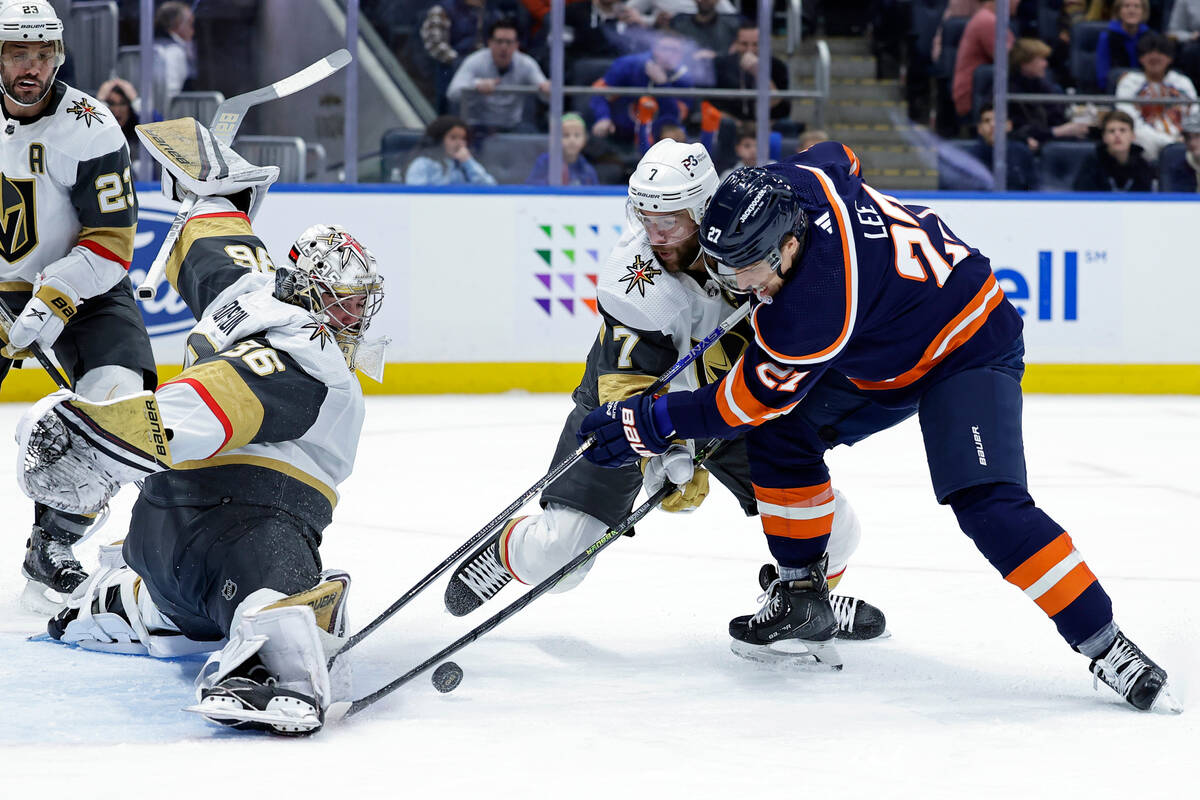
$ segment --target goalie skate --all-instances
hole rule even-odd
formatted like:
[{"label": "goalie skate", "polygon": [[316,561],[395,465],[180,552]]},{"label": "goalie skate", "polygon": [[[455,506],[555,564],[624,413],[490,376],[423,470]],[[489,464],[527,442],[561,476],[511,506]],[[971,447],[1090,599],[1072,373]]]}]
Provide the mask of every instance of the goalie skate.
[{"label": "goalie skate", "polygon": [[788,663],[799,666],[812,666],[835,670],[842,670],[843,662],[832,641],[839,625],[830,604],[823,560],[809,566],[810,576],[802,581],[782,581],[771,564],[760,570],[760,581],[771,576],[758,600],[764,604],[756,614],[738,617],[730,621],[731,650],[740,657],[764,663]]},{"label": "goalie skate", "polygon": [[1105,653],[1091,662],[1090,668],[1096,686],[1102,681],[1119,694],[1131,705],[1139,710],[1175,713],[1181,713],[1184,707],[1172,694],[1167,683],[1167,672],[1146,656],[1131,640],[1118,630],[1116,639]]},{"label": "goalie skate", "polygon": [[201,690],[199,703],[184,710],[200,714],[216,724],[241,730],[265,731],[279,735],[292,736],[310,735],[318,731],[324,724],[324,715],[316,698],[302,693],[278,687],[276,680],[258,659],[254,658],[246,664],[244,673],[228,676],[212,687]]}]

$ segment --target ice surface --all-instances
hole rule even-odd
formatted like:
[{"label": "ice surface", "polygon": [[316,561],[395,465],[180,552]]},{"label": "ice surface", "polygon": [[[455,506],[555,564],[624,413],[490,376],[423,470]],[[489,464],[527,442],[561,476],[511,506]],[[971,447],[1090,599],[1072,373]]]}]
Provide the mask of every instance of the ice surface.
[{"label": "ice surface", "polygon": [[[44,630],[44,620],[19,609],[19,563],[32,511],[12,480],[13,444],[5,445],[0,490],[11,518],[0,570],[0,796],[177,797],[610,797],[767,797],[1196,797],[1200,708],[1176,717],[1138,714],[1103,686],[1095,692],[1085,659],[1069,650],[1037,607],[996,575],[932,495],[917,424],[913,421],[829,457],[835,482],[853,502],[864,525],[864,539],[839,590],[883,607],[894,637],[877,643],[842,643],[843,673],[817,674],[743,662],[728,651],[727,619],[756,610],[757,571],[767,554],[761,531],[718,486],[700,511],[682,518],[655,512],[632,538],[615,542],[578,590],[546,596],[455,657],[466,677],[452,694],[438,694],[423,675],[370,710],[305,741],[224,732],[178,710],[189,702],[198,659],[165,662],[85,652],[25,637]],[[1033,497],[1066,528],[1114,600],[1119,624],[1170,673],[1175,692],[1186,703],[1198,664],[1200,398],[1091,398],[1030,396],[1026,404],[1025,435]],[[497,397],[371,398],[359,460],[322,547],[326,563],[352,572],[351,626],[365,624],[544,473],[569,402],[565,396],[509,395]],[[354,652],[358,692],[365,693],[416,664],[520,594],[511,586],[476,614],[458,620],[442,610],[440,580]],[[87,566],[94,564],[97,544],[121,537],[132,497],[125,491],[106,530],[80,548]],[[2,405],[0,430],[13,430],[20,406]]]}]

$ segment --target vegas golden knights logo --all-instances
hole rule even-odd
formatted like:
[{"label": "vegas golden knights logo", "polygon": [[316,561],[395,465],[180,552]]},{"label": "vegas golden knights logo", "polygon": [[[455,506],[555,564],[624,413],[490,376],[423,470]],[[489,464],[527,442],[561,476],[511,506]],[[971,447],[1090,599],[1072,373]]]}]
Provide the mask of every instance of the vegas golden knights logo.
[{"label": "vegas golden knights logo", "polygon": [[[718,381],[731,369],[747,346],[747,340],[740,332],[730,331],[703,353],[703,366],[699,376],[701,386],[705,386]],[[693,343],[699,343],[694,338]]]},{"label": "vegas golden knights logo", "polygon": [[10,263],[16,262],[28,255],[38,244],[36,221],[36,196],[34,179],[12,179],[0,173],[0,256]]}]

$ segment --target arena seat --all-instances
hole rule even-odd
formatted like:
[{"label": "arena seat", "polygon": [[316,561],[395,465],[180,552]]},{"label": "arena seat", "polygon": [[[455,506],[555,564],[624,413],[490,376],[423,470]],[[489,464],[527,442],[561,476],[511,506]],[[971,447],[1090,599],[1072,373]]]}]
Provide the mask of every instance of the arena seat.
[{"label": "arena seat", "polygon": [[165,119],[176,119],[184,117],[192,117],[207,126],[212,120],[218,107],[225,99],[222,93],[215,91],[198,91],[196,92],[181,92],[171,99],[167,112],[164,116]]},{"label": "arena seat", "polygon": [[307,171],[307,156],[305,142],[301,137],[281,136],[262,136],[249,135],[238,137],[233,148],[248,161],[253,164],[262,166],[273,165],[280,168],[280,175],[278,180],[282,183],[300,183],[305,180]]},{"label": "arena seat", "polygon": [[1077,87],[1084,93],[1099,90],[1096,79],[1096,52],[1101,32],[1107,27],[1108,22],[1083,22],[1072,25],[1069,61],[1071,73],[1075,79]]},{"label": "arena seat", "polygon": [[1195,181],[1181,185],[1174,177],[1177,172],[1186,160],[1187,146],[1182,143],[1174,143],[1167,146],[1160,152],[1158,165],[1159,173],[1159,190],[1166,192],[1185,192],[1192,193],[1196,191]]},{"label": "arena seat", "polygon": [[111,0],[103,0],[99,2],[76,2],[71,4],[69,17],[64,17],[64,46],[74,60],[75,77],[74,82],[77,87],[89,93],[95,93],[99,86],[112,75],[116,65],[118,44],[117,35],[118,11],[116,3]]},{"label": "arena seat", "polygon": [[478,160],[496,180],[500,184],[522,184],[527,179],[538,156],[546,151],[548,138],[546,133],[496,133],[479,142]]},{"label": "arena seat", "polygon": [[1041,146],[1040,171],[1040,183],[1042,191],[1068,191],[1072,190],[1075,179],[1081,165],[1088,155],[1095,151],[1095,144],[1091,142],[1059,141],[1048,141]]},{"label": "arena seat", "polygon": [[393,128],[384,132],[381,141],[381,174],[385,182],[400,183],[404,182],[403,172],[406,162],[424,137],[424,131],[420,129],[398,128]]}]

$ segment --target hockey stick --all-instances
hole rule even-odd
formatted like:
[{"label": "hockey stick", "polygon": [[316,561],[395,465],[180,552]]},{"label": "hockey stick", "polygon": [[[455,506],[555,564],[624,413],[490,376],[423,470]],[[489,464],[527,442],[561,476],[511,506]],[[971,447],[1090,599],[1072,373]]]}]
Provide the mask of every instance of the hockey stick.
[{"label": "hockey stick", "polygon": [[[440,575],[495,529],[508,519],[535,495],[555,480],[579,460],[595,441],[594,436],[590,436],[568,457],[552,467],[550,471],[470,538],[364,628],[349,638],[343,646],[329,658],[328,664],[330,668],[338,657],[355,646],[413,599]],[[731,329],[749,313],[751,305],[748,301],[735,310],[715,329],[696,345],[648,388],[645,393],[653,393],[667,385],[723,335]]]},{"label": "hockey stick", "polygon": [[[219,105],[209,126],[216,138],[225,145],[231,144],[250,107],[290,95],[328,77],[349,63],[352,58],[347,50],[340,49],[294,74],[265,87],[230,98]],[[164,276],[167,260],[177,241],[184,224],[197,201],[196,195],[189,195],[183,201],[145,278],[136,291],[138,299],[144,301],[153,299]]]},{"label": "hockey stick", "polygon": [[[358,713],[489,632],[555,586],[561,579],[614,542],[678,488],[668,481],[641,505],[599,539],[550,576],[490,618],[435,654],[384,686],[369,694],[348,703],[337,704],[345,707],[344,718]],[[722,445],[722,440],[712,439],[693,458],[694,465],[698,466]]]},{"label": "hockey stick", "polygon": [[[61,371],[57,367],[48,357],[38,343],[34,341],[25,348],[30,351],[53,380],[62,389],[71,390],[72,388]],[[9,331],[17,319],[4,302],[0,300],[0,317]]]}]

